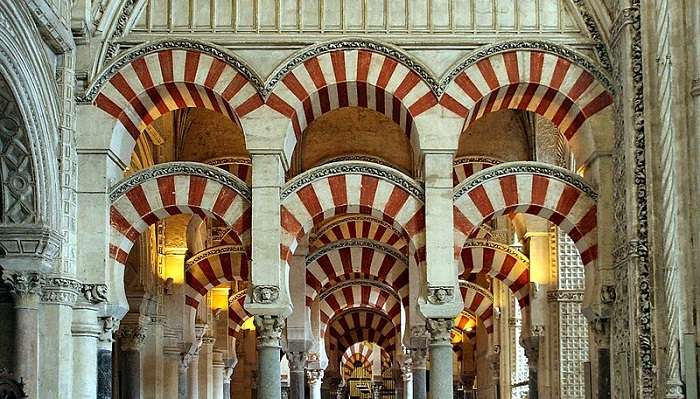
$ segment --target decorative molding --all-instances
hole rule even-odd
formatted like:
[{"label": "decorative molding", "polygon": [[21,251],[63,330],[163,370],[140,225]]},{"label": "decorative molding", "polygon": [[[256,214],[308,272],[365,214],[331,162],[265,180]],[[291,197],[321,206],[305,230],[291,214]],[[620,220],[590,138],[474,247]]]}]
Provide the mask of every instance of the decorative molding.
[{"label": "decorative molding", "polygon": [[594,42],[594,49],[601,65],[610,75],[612,71],[612,64],[610,60],[609,50],[605,42],[598,26],[598,24],[594,16],[590,13],[584,0],[571,0],[577,9],[579,14],[582,18],[590,37]]},{"label": "decorative molding", "polygon": [[279,298],[279,287],[271,285],[258,285],[253,288],[252,295],[252,302],[259,304],[272,304],[277,302]]},{"label": "decorative molding", "polygon": [[442,344],[451,346],[451,331],[454,323],[454,319],[438,318],[426,318],[426,327],[430,334],[430,345],[437,345]]},{"label": "decorative molding", "polygon": [[477,284],[467,281],[463,280],[459,280],[459,284],[460,288],[464,288],[469,289],[476,291],[488,299],[490,299],[492,303],[493,301],[493,294],[484,288]]},{"label": "decorative molding", "polygon": [[494,55],[506,52],[519,50],[528,51],[540,51],[549,53],[563,58],[583,68],[594,77],[611,93],[615,93],[615,88],[610,77],[605,72],[600,70],[590,58],[570,48],[552,42],[541,40],[521,40],[510,40],[484,46],[473,51],[451,68],[440,80],[434,90],[438,97],[442,96],[448,86],[460,73],[484,59]]},{"label": "decorative molding", "polygon": [[57,233],[43,226],[25,225],[5,225],[0,227],[0,253],[4,253],[0,259],[0,263],[7,269],[17,269],[36,268],[46,272],[53,266],[53,262],[60,252],[62,237]]},{"label": "decorative molding", "polygon": [[599,195],[590,185],[577,175],[563,168],[536,162],[526,161],[520,161],[518,162],[509,162],[496,165],[472,175],[466,180],[455,188],[453,199],[456,200],[463,196],[466,192],[490,179],[497,178],[509,175],[522,174],[535,174],[550,177],[560,180],[577,188],[596,201]]},{"label": "decorative molding", "polygon": [[516,258],[520,262],[524,264],[529,266],[529,259],[521,252],[511,246],[492,241],[492,240],[470,239],[465,241],[463,248],[467,248],[478,247],[488,248],[504,252],[511,256]]},{"label": "decorative molding", "polygon": [[571,302],[582,303],[584,294],[582,290],[554,290],[547,292],[547,296],[548,302]]},{"label": "decorative molding", "polygon": [[306,258],[306,264],[309,265],[324,255],[330,252],[344,248],[360,247],[372,249],[383,252],[404,263],[404,265],[408,265],[408,257],[407,257],[393,247],[374,240],[357,238],[352,239],[338,240],[322,247]]},{"label": "decorative molding", "polygon": [[89,303],[95,304],[104,303],[108,302],[108,289],[106,284],[83,284],[81,290],[84,297]]},{"label": "decorative molding", "polygon": [[244,253],[246,252],[244,247],[240,245],[222,245],[203,250],[197,253],[190,258],[185,262],[185,271],[187,271],[195,264],[207,258],[223,254],[232,253]]},{"label": "decorative molding", "polygon": [[[195,40],[181,38],[177,39],[169,39],[153,42],[146,43],[131,50],[120,56],[110,63],[98,76],[91,84],[85,94],[76,98],[77,103],[88,104],[93,102],[104,85],[120,70],[135,60],[150,54],[165,50],[184,50],[197,51],[209,55],[222,61],[233,68],[240,73],[255,87],[258,92],[262,93],[263,84],[261,80],[251,67],[225,50],[214,45]],[[111,48],[107,50],[106,59],[110,59]],[[117,45],[116,43],[110,43],[110,46]],[[133,3],[136,0],[126,0]]]},{"label": "decorative molding", "polygon": [[386,284],[382,281],[366,279],[350,279],[334,284],[329,288],[319,293],[318,297],[320,300],[324,300],[335,292],[344,288],[353,286],[362,285],[374,287],[386,292],[393,296],[398,302],[403,302],[398,294],[393,288]]},{"label": "decorative molding", "polygon": [[345,161],[322,165],[304,172],[293,179],[284,186],[280,194],[280,198],[282,201],[297,191],[297,190],[314,182],[332,176],[354,174],[373,176],[399,186],[424,203],[425,197],[423,188],[411,178],[397,170],[384,166],[368,162],[356,161]]},{"label": "decorative molding", "polygon": [[102,64],[108,62],[116,56],[119,50],[119,44],[115,42],[125,33],[127,23],[133,12],[134,8],[138,1],[139,0],[125,0],[123,5],[116,20],[116,24],[112,30],[110,35],[106,42],[106,47]]},{"label": "decorative molding", "polygon": [[248,157],[216,157],[218,158],[213,158],[205,161],[204,163],[208,165],[215,166],[229,165],[233,164],[246,165],[252,165],[252,160]]},{"label": "decorative molding", "polygon": [[298,66],[302,64],[309,59],[316,57],[322,54],[340,50],[367,50],[381,54],[391,58],[397,61],[421,77],[421,78],[432,90],[437,97],[437,93],[438,82],[429,71],[429,69],[398,48],[393,46],[368,39],[358,38],[346,38],[327,42],[316,45],[306,49],[302,53],[295,55],[275,70],[260,92],[266,98],[272,93],[277,85],[290,73]]},{"label": "decorative molding", "polygon": [[690,92],[691,96],[696,97],[700,97],[700,78],[697,78],[692,80],[691,84],[691,88]]},{"label": "decorative molding", "polygon": [[245,183],[235,176],[220,168],[196,162],[171,162],[153,166],[147,169],[140,171],[116,184],[109,193],[110,200],[113,204],[120,197],[133,188],[140,185],[149,180],[165,176],[178,175],[198,176],[213,180],[235,191],[250,202],[252,197],[250,189]]},{"label": "decorative molding", "polygon": [[271,347],[280,348],[280,340],[285,323],[284,319],[278,316],[270,315],[254,315],[254,323],[257,335],[257,347]]},{"label": "decorative molding", "polygon": [[324,376],[324,370],[322,369],[310,369],[306,370],[306,375],[308,383],[310,386],[319,385],[321,384]]},{"label": "decorative molding", "polygon": [[454,166],[471,163],[480,163],[496,165],[504,162],[503,160],[493,157],[483,156],[467,155],[469,156],[464,156],[456,158],[453,162]]},{"label": "decorative molding", "polygon": [[68,278],[58,277],[46,277],[44,283],[41,299],[43,303],[48,303],[72,306],[78,299],[83,288],[83,284],[76,280]]},{"label": "decorative molding", "polygon": [[454,298],[454,287],[448,286],[428,286],[427,289],[428,293],[427,298],[428,302],[434,305],[440,305],[452,302]]},{"label": "decorative molding", "polygon": [[371,163],[374,163],[391,168],[399,170],[400,172],[408,175],[407,171],[387,161],[380,157],[376,156],[360,154],[352,154],[346,155],[332,157],[324,160],[319,163],[321,165],[331,163],[349,161],[359,161]]}]

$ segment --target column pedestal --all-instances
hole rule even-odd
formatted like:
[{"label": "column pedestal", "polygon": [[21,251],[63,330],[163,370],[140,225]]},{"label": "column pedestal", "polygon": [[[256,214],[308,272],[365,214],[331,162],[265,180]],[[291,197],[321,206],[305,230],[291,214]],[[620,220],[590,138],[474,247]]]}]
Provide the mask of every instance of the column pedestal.
[{"label": "column pedestal", "polygon": [[304,399],[305,374],[305,367],[307,356],[305,352],[288,352],[287,357],[289,364],[290,373],[289,384],[289,399]]},{"label": "column pedestal", "polygon": [[258,353],[257,376],[257,397],[260,399],[281,398],[280,352],[281,347],[280,340],[284,324],[283,319],[277,316],[261,315],[255,315],[254,319],[257,335],[257,349]]},{"label": "column pedestal", "polygon": [[312,369],[307,371],[307,377],[310,390],[310,399],[321,399],[321,387],[324,374],[324,370],[320,369]]},{"label": "column pedestal", "polygon": [[452,348],[450,338],[450,333],[453,323],[453,319],[426,319],[426,326],[430,334],[430,340],[429,344],[430,350],[431,375],[430,384],[430,392],[432,398],[453,398]]}]

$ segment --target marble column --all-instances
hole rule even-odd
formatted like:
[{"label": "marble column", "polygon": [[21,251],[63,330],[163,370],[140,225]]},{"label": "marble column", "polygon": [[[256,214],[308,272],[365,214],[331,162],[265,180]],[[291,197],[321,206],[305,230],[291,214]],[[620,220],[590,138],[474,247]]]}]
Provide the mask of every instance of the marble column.
[{"label": "marble column", "polygon": [[40,274],[29,272],[15,273],[3,272],[3,280],[10,290],[15,300],[15,331],[21,331],[21,334],[15,334],[13,365],[14,376],[23,379],[25,392],[31,398],[37,397],[39,391],[38,380],[38,361],[39,357],[38,346],[38,334],[39,330],[38,319],[38,306],[45,278]]},{"label": "marble column", "polygon": [[188,373],[189,361],[185,355],[181,355],[178,366],[177,371],[177,399],[188,399]]},{"label": "marble column", "polygon": [[432,398],[453,398],[453,355],[450,334],[453,324],[453,319],[434,318],[430,318],[426,320],[426,327],[430,334],[430,339],[429,343],[430,351],[431,376],[430,381],[430,393]]},{"label": "marble column", "polygon": [[99,320],[101,331],[97,344],[97,399],[112,399],[113,390],[112,389],[113,374],[112,363],[113,332],[115,325],[114,317],[101,317]]},{"label": "marble column", "polygon": [[257,354],[258,358],[257,367],[257,395],[259,399],[277,398],[281,397],[280,352],[281,347],[280,340],[285,321],[280,316],[264,315],[255,315],[254,319],[257,335]]},{"label": "marble column", "polygon": [[141,349],[146,337],[146,329],[141,325],[122,325],[117,334],[119,338],[120,350],[119,368],[120,374],[120,391],[123,399],[141,399],[142,388],[141,385]]},{"label": "marble column", "polygon": [[225,364],[224,364],[220,353],[215,353],[214,360],[212,363],[212,386],[213,390],[212,395],[212,399],[224,399],[224,380]]},{"label": "marble column", "polygon": [[179,348],[167,347],[163,349],[164,362],[163,373],[163,397],[167,399],[180,399],[179,392],[179,375],[181,360],[181,355],[178,349]]},{"label": "marble column", "polygon": [[215,390],[213,382],[213,347],[215,342],[215,338],[211,336],[204,336],[202,339],[202,344],[200,348],[198,361],[199,373],[198,392],[199,390],[199,399],[213,399],[214,390]]},{"label": "marble column", "polygon": [[199,362],[199,358],[198,354],[189,355],[189,362],[187,368],[187,399],[199,399],[199,387],[198,382]]},{"label": "marble column", "polygon": [[287,352],[287,357],[289,364],[290,373],[289,382],[289,399],[304,399],[305,373],[305,368],[307,356],[306,352]]},{"label": "marble column", "polygon": [[528,399],[539,399],[538,378],[539,348],[540,344],[540,337],[536,335],[522,338],[521,342],[525,350],[525,354],[528,359],[529,379],[529,388]]},{"label": "marble column", "polygon": [[411,349],[411,363],[412,385],[412,395],[413,399],[427,399],[427,376],[426,378],[427,360],[428,352],[426,347],[415,347]]},{"label": "marble column", "polygon": [[71,371],[73,374],[73,382],[72,397],[76,399],[93,399],[97,398],[98,378],[98,343],[102,330],[99,320],[96,306],[85,301],[79,301],[73,306],[71,328],[73,340],[73,368]]},{"label": "marble column", "polygon": [[226,365],[223,372],[223,399],[231,399],[231,378],[234,370],[235,364],[231,364],[227,361],[225,361]]},{"label": "marble column", "polygon": [[309,369],[306,373],[310,394],[310,399],[321,399],[321,387],[324,374],[324,370],[320,369]]},{"label": "marble column", "polygon": [[399,395],[399,398],[404,399],[413,399],[413,379],[412,360],[409,358],[404,360],[404,362],[401,368],[401,385],[402,383],[401,395]]}]

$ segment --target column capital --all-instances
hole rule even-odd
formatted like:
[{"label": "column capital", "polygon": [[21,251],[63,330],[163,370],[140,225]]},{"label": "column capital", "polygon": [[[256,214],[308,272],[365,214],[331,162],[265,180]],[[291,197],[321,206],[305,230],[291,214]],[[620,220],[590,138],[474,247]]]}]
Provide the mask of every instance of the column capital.
[{"label": "column capital", "polygon": [[34,272],[13,272],[5,270],[2,274],[2,280],[8,287],[10,292],[14,298],[18,307],[37,308],[39,300],[43,292],[43,287],[45,283],[45,278],[42,274]]},{"label": "column capital", "polygon": [[269,315],[254,315],[254,324],[256,328],[257,336],[257,345],[261,347],[267,346],[280,348],[280,340],[283,328],[285,323],[283,318],[279,316]]},{"label": "column capital", "polygon": [[119,338],[120,344],[121,351],[139,351],[145,341],[147,334],[147,328],[145,325],[137,324],[130,324],[126,325],[121,325],[119,329],[115,334]]},{"label": "column capital", "polygon": [[417,347],[410,350],[410,360],[407,365],[411,367],[411,370],[422,369],[427,369],[427,363],[428,351],[427,347]]},{"label": "column capital", "polygon": [[307,356],[307,352],[294,352],[290,351],[286,353],[289,364],[290,372],[303,372],[306,364]]},{"label": "column capital", "polygon": [[114,330],[119,327],[119,321],[112,316],[105,317],[101,317],[99,318],[101,329],[100,335],[98,339],[101,343],[107,344],[111,344],[114,339]]},{"label": "column capital", "polygon": [[72,278],[60,277],[55,277],[45,277],[43,287],[43,291],[41,297],[41,302],[51,304],[72,306],[79,298],[83,285],[82,283]]},{"label": "column capital", "polygon": [[430,345],[451,345],[450,339],[450,335],[454,322],[454,320],[450,318],[427,318],[426,321],[426,327],[430,334]]},{"label": "column capital", "polygon": [[307,369],[306,372],[307,379],[310,386],[315,386],[313,385],[321,384],[323,379],[324,374],[324,370],[322,369]]}]

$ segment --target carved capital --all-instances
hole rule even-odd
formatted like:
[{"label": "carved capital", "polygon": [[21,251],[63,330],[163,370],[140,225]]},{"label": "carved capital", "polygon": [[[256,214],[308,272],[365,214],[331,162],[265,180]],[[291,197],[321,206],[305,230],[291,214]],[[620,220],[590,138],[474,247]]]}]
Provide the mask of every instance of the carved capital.
[{"label": "carved capital", "polygon": [[270,315],[254,315],[254,324],[256,328],[257,336],[257,343],[258,347],[280,347],[280,340],[285,323],[282,317]]},{"label": "carved capital", "polygon": [[410,349],[410,358],[407,359],[408,366],[410,366],[412,370],[415,369],[427,369],[427,363],[428,351],[426,347],[418,347]]},{"label": "carved capital", "polygon": [[42,297],[41,298],[43,303],[49,303],[72,306],[77,301],[82,285],[79,281],[72,279],[60,277],[47,277],[44,282]]},{"label": "carved capital", "polygon": [[307,356],[307,352],[294,352],[290,351],[286,353],[289,365],[290,371],[293,372],[303,372],[306,364]]},{"label": "carved capital", "polygon": [[526,357],[528,358],[528,362],[529,368],[533,369],[537,368],[539,354],[540,338],[539,336],[530,336],[532,337],[521,338],[521,346],[524,348]]},{"label": "carved capital", "polygon": [[82,293],[84,298],[90,303],[95,304],[104,303],[108,301],[107,297],[108,293],[107,286],[104,284],[83,284],[82,289]]},{"label": "carved capital", "polygon": [[310,369],[306,371],[306,373],[307,379],[310,386],[315,386],[313,385],[321,384],[323,379],[324,374],[324,370],[322,369]]},{"label": "carved capital", "polygon": [[272,304],[277,302],[279,298],[279,289],[277,286],[267,285],[258,285],[253,288],[253,296],[252,294],[253,303],[262,304]]},{"label": "carved capital", "polygon": [[454,324],[454,320],[445,318],[427,318],[426,321],[426,327],[430,334],[430,345],[436,345],[441,344],[450,345],[451,340],[450,339],[450,333]]},{"label": "carved capital", "polygon": [[36,308],[39,299],[43,292],[43,288],[45,281],[43,274],[32,272],[12,272],[4,271],[2,275],[3,282],[7,285],[16,302],[16,306],[23,307],[32,307]]},{"label": "carved capital", "polygon": [[119,339],[121,351],[140,351],[147,335],[147,327],[139,324],[133,325],[122,325],[115,334]]},{"label": "carved capital", "polygon": [[454,295],[454,287],[448,286],[428,286],[428,302],[434,305],[438,305],[447,303],[452,302]]},{"label": "carved capital", "polygon": [[100,318],[101,330],[99,338],[98,337],[99,341],[104,343],[111,344],[114,339],[113,335],[114,331],[118,326],[118,322],[116,322],[114,317],[109,316]]}]

